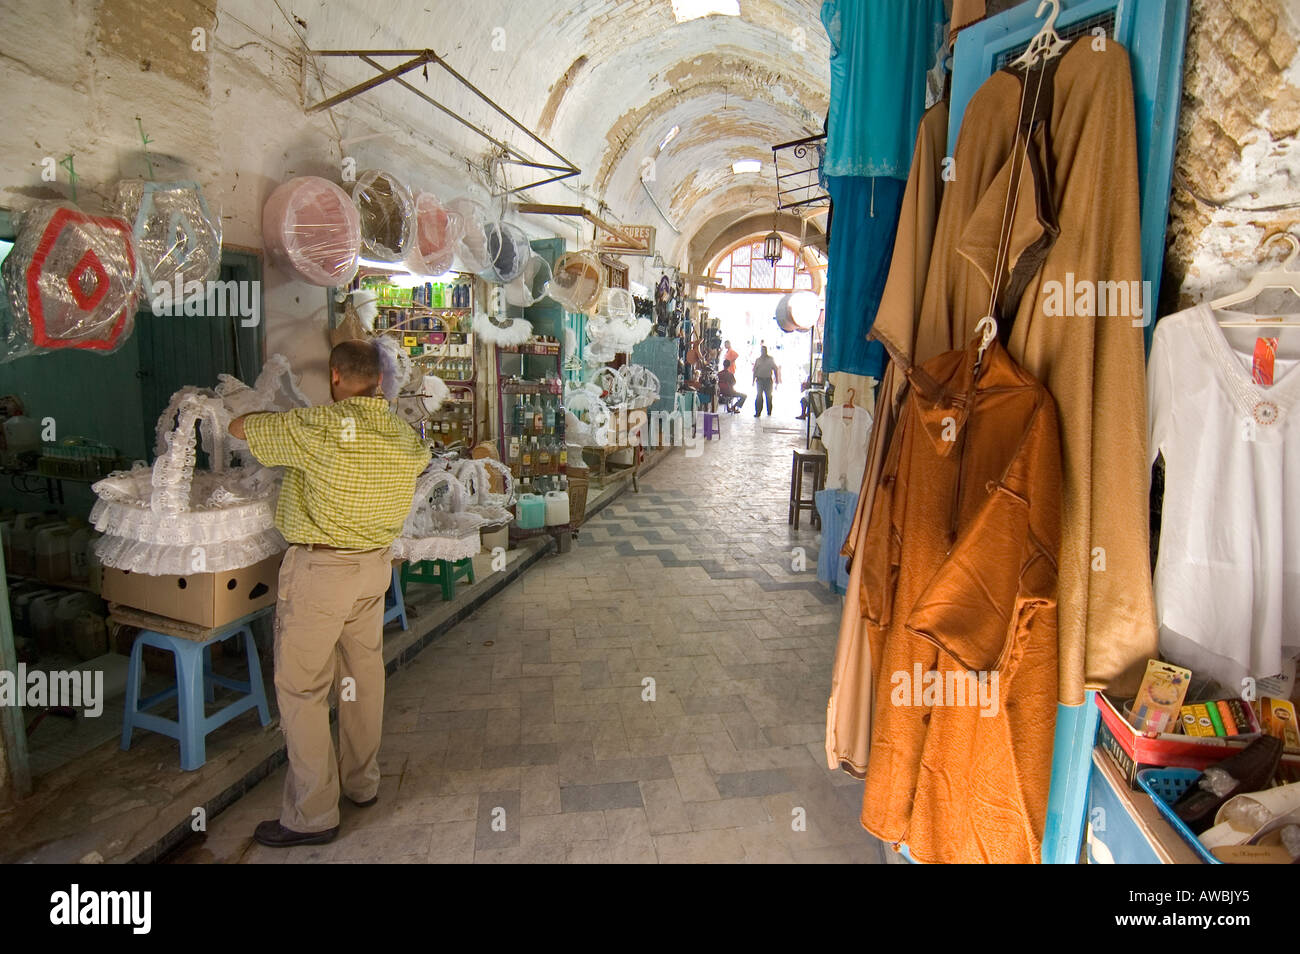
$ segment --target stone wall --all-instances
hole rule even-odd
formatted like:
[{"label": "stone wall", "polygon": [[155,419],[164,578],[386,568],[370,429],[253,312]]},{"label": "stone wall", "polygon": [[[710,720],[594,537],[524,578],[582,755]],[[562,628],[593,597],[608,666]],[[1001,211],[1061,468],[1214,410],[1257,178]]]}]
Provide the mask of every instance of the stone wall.
[{"label": "stone wall", "polygon": [[1300,121],[1300,0],[1193,0],[1170,216],[1161,313],[1165,313],[1236,290],[1266,261],[1278,263],[1283,248],[1260,249],[1261,243],[1275,232],[1291,230],[1300,235],[1300,151],[1295,140]]}]

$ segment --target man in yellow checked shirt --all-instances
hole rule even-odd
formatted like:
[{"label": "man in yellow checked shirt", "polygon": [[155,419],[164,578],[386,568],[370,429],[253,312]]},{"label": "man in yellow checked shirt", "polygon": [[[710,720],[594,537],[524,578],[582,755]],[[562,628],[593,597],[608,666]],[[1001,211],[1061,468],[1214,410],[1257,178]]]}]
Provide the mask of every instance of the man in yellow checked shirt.
[{"label": "man in yellow checked shirt", "polygon": [[[339,832],[339,791],[362,808],[377,801],[385,676],[382,648],[383,601],[391,578],[390,545],[400,532],[412,504],[416,480],[431,458],[411,427],[394,415],[383,398],[375,396],[382,378],[379,353],[370,341],[348,341],[335,346],[329,360],[332,404],[277,413],[248,414],[232,421],[229,433],[248,442],[252,454],[262,465],[285,467],[275,523],[290,545],[280,568],[276,611],[274,662],[277,701],[290,762],[279,819],[261,822],[253,835],[260,844],[277,847],[331,842]],[[336,657],[344,678],[352,677],[355,695],[339,701],[339,755],[336,761],[330,728],[328,695],[336,676]]]}]

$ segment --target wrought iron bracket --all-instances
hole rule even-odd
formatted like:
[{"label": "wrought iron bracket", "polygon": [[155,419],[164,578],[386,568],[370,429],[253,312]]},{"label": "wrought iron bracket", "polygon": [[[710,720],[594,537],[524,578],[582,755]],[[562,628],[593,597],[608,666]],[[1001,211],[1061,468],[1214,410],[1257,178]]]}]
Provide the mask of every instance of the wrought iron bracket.
[{"label": "wrought iron bracket", "polygon": [[[580,169],[484,93],[433,51],[408,50],[311,50],[308,54],[315,57],[350,58],[376,69],[376,75],[306,107],[308,114],[331,108],[385,84],[393,83],[467,128],[498,150],[502,162],[548,174],[528,183],[507,189],[495,196],[508,195],[580,175]],[[507,121],[512,127],[549,155],[550,159],[542,160],[505,141],[408,82],[403,76],[420,69],[427,81],[429,65],[438,67]],[[404,58],[395,65],[386,65],[396,58]]]}]

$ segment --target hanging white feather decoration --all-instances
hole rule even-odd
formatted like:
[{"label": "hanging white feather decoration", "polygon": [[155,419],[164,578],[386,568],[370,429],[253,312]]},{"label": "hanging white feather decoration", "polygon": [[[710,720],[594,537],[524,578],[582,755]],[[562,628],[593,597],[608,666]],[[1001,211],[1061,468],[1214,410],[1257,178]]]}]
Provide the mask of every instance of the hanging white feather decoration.
[{"label": "hanging white feather decoration", "polygon": [[444,380],[436,375],[426,375],[423,379],[423,385],[421,395],[423,404],[428,413],[435,414],[450,397],[451,392]]},{"label": "hanging white feather decoration", "polygon": [[502,346],[516,346],[525,342],[533,335],[532,323],[520,318],[497,318],[484,313],[476,313],[473,318],[472,329],[485,343]]}]

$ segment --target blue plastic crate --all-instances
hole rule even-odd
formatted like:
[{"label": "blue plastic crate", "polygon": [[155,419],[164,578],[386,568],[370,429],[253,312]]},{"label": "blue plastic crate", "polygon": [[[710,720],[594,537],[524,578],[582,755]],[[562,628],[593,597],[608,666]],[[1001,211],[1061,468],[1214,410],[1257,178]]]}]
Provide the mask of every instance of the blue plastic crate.
[{"label": "blue plastic crate", "polygon": [[1200,841],[1196,835],[1173,811],[1172,806],[1181,796],[1202,774],[1200,770],[1183,768],[1143,769],[1136,774],[1139,786],[1150,795],[1161,814],[1206,864],[1223,864]]}]

